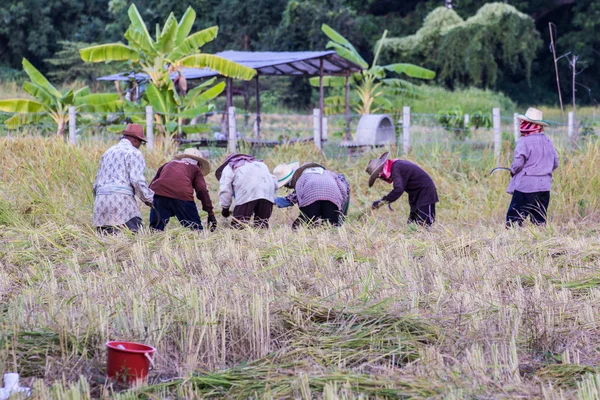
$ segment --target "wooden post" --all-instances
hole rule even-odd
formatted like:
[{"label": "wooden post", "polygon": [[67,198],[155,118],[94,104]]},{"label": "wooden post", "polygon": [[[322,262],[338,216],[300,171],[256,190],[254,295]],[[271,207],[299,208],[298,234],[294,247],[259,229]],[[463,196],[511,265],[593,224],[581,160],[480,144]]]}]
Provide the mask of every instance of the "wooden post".
[{"label": "wooden post", "polygon": [[349,141],[351,140],[350,125],[350,115],[349,94],[350,90],[349,89],[349,80],[350,76],[349,72],[346,76],[345,87],[345,104],[346,126],[346,134],[345,139]]},{"label": "wooden post", "polygon": [[500,162],[501,150],[501,129],[500,108],[493,108],[493,120],[494,142],[494,152],[498,164]]},{"label": "wooden post", "polygon": [[317,149],[322,150],[321,134],[321,130],[322,120],[320,117],[320,110],[318,109],[313,109],[313,125],[314,139],[315,145]]},{"label": "wooden post", "polygon": [[410,106],[403,106],[403,119],[402,123],[403,135],[403,154],[405,155],[409,153],[410,149]]},{"label": "wooden post", "polygon": [[[324,114],[324,96],[323,75],[324,67],[323,58],[320,58],[319,87],[319,115],[322,117]],[[319,139],[318,148],[322,150],[322,145],[321,141],[323,137],[323,122],[322,118],[319,118]]]},{"label": "wooden post", "polygon": [[553,23],[549,21],[549,27],[551,43],[551,50],[553,55],[555,70],[556,80],[557,84],[557,88],[561,110],[561,114],[564,122],[564,109],[561,91],[560,88],[560,83],[556,56],[555,49],[552,27]]},{"label": "wooden post", "polygon": [[147,105],[145,110],[146,112],[146,128],[147,148],[149,152],[153,151],[154,143],[153,122],[153,118],[154,118],[152,106],[148,105]]},{"label": "wooden post", "polygon": [[74,106],[70,106],[68,109],[69,117],[69,142],[72,146],[76,144],[76,110]]},{"label": "wooden post", "polygon": [[257,73],[256,78],[256,115],[257,113],[256,122],[256,136],[258,140],[260,138],[261,130],[261,124],[260,126],[261,118],[261,112],[260,97],[259,76]]},{"label": "wooden post", "polygon": [[237,134],[236,121],[236,111],[235,107],[231,106],[232,107],[228,107],[228,127],[229,131],[228,138],[228,147],[230,153],[235,153],[236,151]]},{"label": "wooden post", "polygon": [[518,113],[514,113],[513,117],[513,121],[514,139],[515,143],[519,140],[520,136],[520,121],[517,117]]},{"label": "wooden post", "polygon": [[[226,78],[226,109],[228,113],[229,108],[233,106],[232,101],[232,78]],[[229,126],[229,117],[228,119],[227,117],[225,122],[227,131],[228,132],[230,131]]]}]

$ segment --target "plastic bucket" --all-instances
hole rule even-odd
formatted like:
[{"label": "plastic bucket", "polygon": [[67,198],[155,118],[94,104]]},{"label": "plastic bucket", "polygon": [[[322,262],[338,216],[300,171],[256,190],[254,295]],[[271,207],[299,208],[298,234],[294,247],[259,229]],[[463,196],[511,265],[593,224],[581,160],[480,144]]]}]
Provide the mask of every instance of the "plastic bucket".
[{"label": "plastic bucket", "polygon": [[107,376],[114,379],[131,383],[138,381],[145,380],[148,374],[151,365],[153,365],[153,357],[156,350],[154,347],[143,344],[131,342],[112,341],[106,343],[107,351]]}]

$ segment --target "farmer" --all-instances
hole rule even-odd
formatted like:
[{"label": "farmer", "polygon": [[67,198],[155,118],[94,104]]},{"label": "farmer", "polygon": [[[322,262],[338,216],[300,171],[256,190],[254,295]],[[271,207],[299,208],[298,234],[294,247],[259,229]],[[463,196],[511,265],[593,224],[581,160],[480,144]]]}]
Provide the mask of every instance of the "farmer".
[{"label": "farmer", "polygon": [[220,184],[219,197],[223,217],[228,218],[231,214],[230,208],[235,198],[232,227],[240,228],[254,217],[253,226],[261,228],[268,228],[268,222],[271,216],[274,202],[274,195],[277,185],[276,179],[270,172],[268,168],[263,162],[245,154],[233,153],[226,158],[222,165],[217,168],[215,175]]},{"label": "farmer", "polygon": [[410,215],[409,213],[408,223],[415,223],[419,225],[430,226],[435,222],[435,204],[439,201],[435,184],[429,175],[419,166],[411,162],[399,159],[389,159],[389,152],[385,152],[379,159],[370,160],[368,165],[366,171],[370,175],[368,184],[371,188],[378,178],[388,183],[393,183],[393,190],[381,199],[374,201],[371,208],[376,209],[387,203],[393,203],[405,192],[409,194]]},{"label": "farmer", "polygon": [[515,224],[521,225],[529,215],[533,224],[542,225],[546,223],[547,210],[549,205],[553,171],[558,167],[559,163],[557,153],[551,140],[543,132],[548,123],[542,120],[543,114],[539,109],[529,108],[525,115],[516,115],[520,122],[521,137],[518,141],[514,152],[514,158],[510,168],[512,178],[506,192],[513,195],[506,217],[506,226],[509,227]]},{"label": "farmer", "polygon": [[296,162],[291,164],[281,164],[274,169],[273,173],[278,179],[278,187],[294,188],[294,192],[286,197],[279,197],[274,200],[279,208],[288,207],[298,203],[300,210],[300,214],[291,227],[296,228],[302,223],[314,223],[318,221],[325,221],[334,226],[340,226],[343,221],[343,215],[347,214],[350,190],[349,185],[344,176],[325,169],[322,165],[315,163],[308,163],[301,166]]},{"label": "farmer", "polygon": [[93,186],[94,204],[93,224],[100,233],[112,234],[126,228],[136,233],[142,225],[141,213],[135,200],[135,194],[147,205],[152,207],[154,193],[148,186],[144,177],[145,161],[142,153],[138,150],[141,145],[146,142],[142,125],[130,124],[122,131],[122,138],[118,143],[107,150],[102,157],[99,169]]},{"label": "farmer", "polygon": [[207,225],[212,232],[217,228],[217,222],[213,212],[213,207],[204,177],[211,169],[209,161],[203,157],[199,150],[192,148],[188,148],[182,153],[175,155],[173,160],[160,167],[150,185],[155,194],[153,203],[154,207],[150,214],[150,226],[155,229],[163,231],[171,216],[176,216],[182,226],[195,230],[203,230],[197,207],[194,198],[194,190],[202,205],[202,209],[208,213]]}]

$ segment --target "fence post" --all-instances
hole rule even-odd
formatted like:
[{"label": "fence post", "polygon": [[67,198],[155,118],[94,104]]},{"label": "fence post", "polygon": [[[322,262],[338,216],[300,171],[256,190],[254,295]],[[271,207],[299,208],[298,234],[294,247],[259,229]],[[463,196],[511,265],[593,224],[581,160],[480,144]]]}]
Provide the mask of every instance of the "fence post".
[{"label": "fence post", "polygon": [[501,130],[500,109],[498,108],[493,108],[492,118],[493,118],[494,143],[494,152],[498,163],[500,161],[501,149]]},{"label": "fence post", "polygon": [[70,106],[68,109],[69,117],[69,142],[72,146],[76,144],[76,110],[74,106]]},{"label": "fence post", "polygon": [[229,130],[228,135],[228,147],[230,153],[235,153],[236,149],[237,134],[236,119],[236,109],[233,105],[228,108],[228,126]]},{"label": "fence post", "polygon": [[568,141],[570,146],[573,142],[575,130],[575,119],[574,112],[568,112]]},{"label": "fence post", "polygon": [[321,139],[323,140],[321,141],[327,141],[328,137],[328,120],[326,116],[324,115],[322,118],[323,134]]},{"label": "fence post", "polygon": [[513,130],[515,143],[517,142],[520,136],[520,122],[517,116],[519,114],[515,113],[513,115]]},{"label": "fence post", "polygon": [[146,105],[146,131],[147,147],[148,151],[152,151],[153,149],[154,144],[153,123],[153,111],[152,106],[148,105],[147,107]]},{"label": "fence post", "polygon": [[470,122],[470,118],[469,114],[464,114],[464,127],[467,128],[468,128]]},{"label": "fence post", "polygon": [[410,150],[410,106],[403,106],[403,118],[402,122],[403,136],[403,154],[408,154]]},{"label": "fence post", "polygon": [[318,109],[313,109],[313,115],[314,139],[315,145],[317,149],[322,150],[322,145],[320,127],[320,109],[316,108]]}]

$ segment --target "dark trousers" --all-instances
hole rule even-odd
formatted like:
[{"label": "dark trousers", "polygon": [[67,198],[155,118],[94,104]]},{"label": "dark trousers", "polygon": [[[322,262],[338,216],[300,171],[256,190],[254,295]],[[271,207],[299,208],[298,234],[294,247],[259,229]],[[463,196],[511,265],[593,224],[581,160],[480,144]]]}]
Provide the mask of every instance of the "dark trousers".
[{"label": "dark trousers", "polygon": [[202,224],[199,215],[198,210],[194,201],[190,201],[180,200],[163,196],[155,195],[153,203],[154,207],[150,213],[150,224],[151,228],[162,231],[172,216],[176,216],[182,226],[187,227],[193,230],[203,230]]},{"label": "dark trousers", "polygon": [[431,226],[435,221],[436,213],[435,204],[436,203],[428,205],[419,207],[411,210],[408,219],[408,224],[414,223],[420,225],[427,226]]},{"label": "dark trousers", "polygon": [[547,211],[550,199],[550,192],[548,191],[528,193],[520,192],[515,190],[506,216],[506,226],[509,227],[515,224],[521,226],[528,216],[531,218],[532,223],[539,225],[543,225],[546,223]]},{"label": "dark trousers", "polygon": [[268,228],[269,224],[268,222],[271,216],[273,207],[273,203],[265,199],[259,199],[248,202],[244,204],[235,206],[233,210],[233,217],[232,226],[236,228],[241,228],[248,224],[254,216],[253,226],[259,228]]},{"label": "dark trousers", "polygon": [[304,207],[300,207],[300,216],[293,222],[292,228],[297,228],[302,223],[312,224],[319,220],[326,221],[335,226],[340,226],[342,222],[341,212],[337,206],[333,202],[321,200]]},{"label": "dark trousers", "polygon": [[127,221],[124,225],[118,226],[105,226],[97,227],[97,232],[101,234],[109,235],[113,235],[118,233],[126,229],[128,229],[134,233],[137,233],[142,226],[142,219],[139,217],[135,217]]}]

